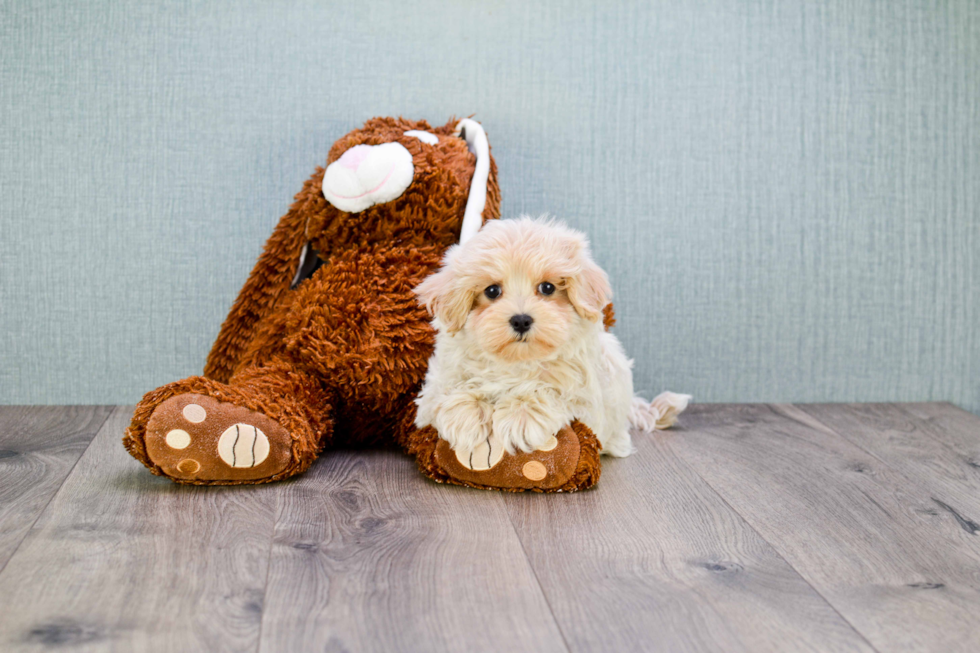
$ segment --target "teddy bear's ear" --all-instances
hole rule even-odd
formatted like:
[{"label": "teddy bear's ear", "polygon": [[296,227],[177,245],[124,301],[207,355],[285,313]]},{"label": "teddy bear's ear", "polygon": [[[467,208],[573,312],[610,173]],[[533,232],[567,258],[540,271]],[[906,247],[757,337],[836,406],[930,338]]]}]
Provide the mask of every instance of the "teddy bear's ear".
[{"label": "teddy bear's ear", "polygon": [[[485,131],[480,123],[468,118],[459,121],[456,125],[454,134],[466,141],[468,149],[476,156],[475,168],[471,182],[461,230],[459,243],[463,244],[479,231],[484,219],[484,210],[487,204],[488,192],[493,189],[489,187],[491,183],[491,161],[489,145]],[[492,181],[494,188],[497,180]]]}]

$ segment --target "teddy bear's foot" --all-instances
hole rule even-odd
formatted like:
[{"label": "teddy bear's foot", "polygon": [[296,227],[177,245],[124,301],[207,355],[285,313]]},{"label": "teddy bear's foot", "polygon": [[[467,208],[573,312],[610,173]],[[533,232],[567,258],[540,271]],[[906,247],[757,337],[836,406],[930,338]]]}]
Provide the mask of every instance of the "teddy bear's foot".
[{"label": "teddy bear's foot", "polygon": [[492,440],[461,456],[451,448],[448,442],[440,438],[431,426],[419,432],[420,443],[415,447],[420,467],[425,474],[438,481],[489,489],[547,492],[573,491],[592,487],[598,480],[600,473],[599,453],[600,445],[591,430],[583,424],[576,421],[560,430],[543,448],[535,452],[510,454]]},{"label": "teddy bear's foot", "polygon": [[292,439],[288,431],[276,421],[258,412],[204,395],[189,393],[170,397],[154,409],[146,425],[145,444],[147,457],[163,474],[177,481],[192,482],[255,482],[282,474],[292,463]]}]

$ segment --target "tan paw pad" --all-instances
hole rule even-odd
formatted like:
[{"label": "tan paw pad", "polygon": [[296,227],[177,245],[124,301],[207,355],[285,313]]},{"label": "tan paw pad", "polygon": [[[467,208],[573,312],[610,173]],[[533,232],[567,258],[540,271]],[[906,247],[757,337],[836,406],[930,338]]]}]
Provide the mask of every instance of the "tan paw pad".
[{"label": "tan paw pad", "polygon": [[539,481],[544,479],[547,475],[547,470],[544,464],[538,461],[529,461],[522,466],[522,473],[524,477],[532,481]]},{"label": "tan paw pad", "polygon": [[167,445],[171,448],[177,450],[185,449],[191,443],[191,437],[187,431],[180,429],[172,429],[166,435],[165,440]]},{"label": "tan paw pad", "polygon": [[468,453],[461,451],[456,452],[456,456],[459,463],[468,469],[476,471],[482,471],[490,469],[500,462],[503,457],[505,451],[503,445],[495,440],[491,439],[482,443]]},{"label": "tan paw pad", "polygon": [[200,404],[190,403],[183,408],[182,413],[186,420],[192,423],[201,423],[207,418],[207,412]]},{"label": "tan paw pad", "polygon": [[225,463],[232,467],[246,468],[255,466],[262,463],[269,454],[270,448],[267,436],[257,427],[243,423],[237,423],[226,429],[219,438],[218,445],[218,454]]},{"label": "tan paw pad", "polygon": [[182,459],[177,465],[177,469],[183,473],[188,474],[195,474],[200,470],[201,466],[198,461],[191,459]]}]

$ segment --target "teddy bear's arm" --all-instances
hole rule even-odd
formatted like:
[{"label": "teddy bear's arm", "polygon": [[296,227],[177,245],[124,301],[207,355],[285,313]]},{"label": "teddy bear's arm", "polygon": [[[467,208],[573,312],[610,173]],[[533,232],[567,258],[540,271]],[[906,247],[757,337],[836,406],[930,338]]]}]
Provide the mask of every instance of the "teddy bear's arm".
[{"label": "teddy bear's arm", "polygon": [[257,325],[273,308],[281,293],[287,290],[296,271],[305,241],[306,213],[301,202],[297,201],[287,214],[281,218],[273,233],[267,241],[263,251],[231,309],[210,352],[204,371],[205,377],[226,383],[236,368],[246,347],[252,339]]},{"label": "teddy bear's arm", "polygon": [[[257,341],[252,347],[273,349],[282,344],[289,356],[343,394],[351,393],[349,399],[359,399],[359,393],[376,397],[380,394],[392,399],[414,389],[422,380],[434,343],[434,334],[428,313],[418,302],[412,290],[440,263],[440,248],[433,246],[418,247],[379,243],[335,251],[315,273],[291,292],[290,308],[271,318],[274,323],[268,330],[272,340],[264,345]],[[247,351],[242,361],[247,363],[252,354]]]}]

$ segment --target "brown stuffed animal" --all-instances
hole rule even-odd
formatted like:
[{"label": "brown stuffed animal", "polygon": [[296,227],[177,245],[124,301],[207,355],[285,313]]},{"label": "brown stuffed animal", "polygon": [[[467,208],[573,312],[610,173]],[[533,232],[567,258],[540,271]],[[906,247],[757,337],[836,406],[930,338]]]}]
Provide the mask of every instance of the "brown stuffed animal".
[{"label": "brown stuffed animal", "polygon": [[550,491],[581,489],[595,484],[599,474],[598,443],[589,429],[577,421],[557,434],[559,445],[547,451],[509,456],[489,470],[475,471],[462,465],[432,428],[414,428],[415,399],[433,349],[434,335],[426,310],[418,305],[412,289],[438,267],[445,249],[478,229],[484,220],[499,218],[500,198],[495,167],[482,126],[472,120],[452,121],[435,129],[424,121],[376,117],[337,141],[329,152],[326,169],[318,168],[279,223],[232,308],[211,351],[203,375],[192,377],[150,391],[139,403],[123,440],[127,450],[154,473],[182,483],[215,485],[261,483],[287,478],[305,471],[325,447],[375,445],[394,442],[416,457],[421,471],[434,480],[487,488]]}]

